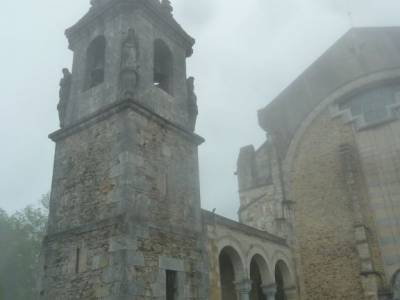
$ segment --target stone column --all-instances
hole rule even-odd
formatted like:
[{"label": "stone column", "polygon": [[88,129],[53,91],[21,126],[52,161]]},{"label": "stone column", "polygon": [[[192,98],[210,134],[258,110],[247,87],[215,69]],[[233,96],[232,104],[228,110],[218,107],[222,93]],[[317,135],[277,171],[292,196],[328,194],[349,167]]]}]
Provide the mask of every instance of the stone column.
[{"label": "stone column", "polygon": [[238,292],[239,298],[239,300],[249,300],[250,298],[250,293],[252,288],[252,284],[251,280],[245,279],[244,281],[238,282],[235,283],[237,292]]},{"label": "stone column", "polygon": [[275,284],[270,284],[272,285],[268,285],[262,286],[263,295],[264,294],[266,298],[264,299],[269,300],[275,300],[275,297],[277,292],[277,288]]},{"label": "stone column", "polygon": [[298,299],[297,295],[297,291],[296,287],[292,287],[288,288],[284,288],[286,289],[284,290],[287,300],[296,300]]}]

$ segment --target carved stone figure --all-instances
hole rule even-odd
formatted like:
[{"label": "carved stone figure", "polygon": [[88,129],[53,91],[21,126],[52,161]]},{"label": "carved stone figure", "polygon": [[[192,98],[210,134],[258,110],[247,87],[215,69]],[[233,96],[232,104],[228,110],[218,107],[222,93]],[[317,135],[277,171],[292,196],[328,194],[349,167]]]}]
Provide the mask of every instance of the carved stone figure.
[{"label": "carved stone figure", "polygon": [[400,271],[395,277],[393,283],[393,300],[400,300]]},{"label": "carved stone figure", "polygon": [[187,80],[188,103],[189,113],[189,118],[191,130],[195,130],[198,113],[197,97],[194,90],[194,77],[189,77]]},{"label": "carved stone figure", "polygon": [[121,89],[121,96],[126,97],[133,96],[137,86],[138,80],[138,66],[137,62],[138,54],[138,45],[137,38],[133,29],[128,30],[128,37],[124,42],[122,47],[121,66],[121,83],[120,81]]},{"label": "carved stone figure", "polygon": [[65,119],[65,113],[67,104],[70,96],[71,84],[71,80],[72,76],[70,72],[67,68],[62,69],[63,77],[60,82],[59,98],[59,102],[57,108],[58,109],[60,126],[62,128],[64,127]]}]

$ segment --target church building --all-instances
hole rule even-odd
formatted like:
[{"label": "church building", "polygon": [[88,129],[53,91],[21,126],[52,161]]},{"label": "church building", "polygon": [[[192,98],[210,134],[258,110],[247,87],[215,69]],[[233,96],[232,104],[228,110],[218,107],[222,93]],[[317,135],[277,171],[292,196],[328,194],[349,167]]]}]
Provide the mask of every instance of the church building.
[{"label": "church building", "polygon": [[335,299],[359,300],[363,299],[400,299],[400,86],[400,28],[354,28],[341,38],[275,99],[258,113],[259,124],[267,134],[267,141],[258,149],[248,146],[241,149],[238,161],[238,171],[241,205],[239,216],[242,223],[285,238],[291,247],[296,267],[297,286],[300,299],[308,300]]},{"label": "church building", "polygon": [[307,300],[315,299],[384,300],[400,299],[400,201],[399,197],[400,151],[399,123],[400,87],[400,28],[353,29],[345,36],[259,114],[260,125],[268,133],[268,140],[258,150],[249,145],[240,151],[237,169],[240,195],[239,223],[202,209],[200,199],[198,148],[205,140],[196,133],[197,99],[194,89],[194,78],[187,74],[186,61],[192,54],[195,41],[174,19],[170,0],[92,0],[90,11],[65,32],[73,55],[72,70],[64,69],[60,87],[59,117],[61,128],[49,136],[56,143],[48,229],[43,244],[43,264],[40,299],[47,300],[89,299],[94,300]]}]

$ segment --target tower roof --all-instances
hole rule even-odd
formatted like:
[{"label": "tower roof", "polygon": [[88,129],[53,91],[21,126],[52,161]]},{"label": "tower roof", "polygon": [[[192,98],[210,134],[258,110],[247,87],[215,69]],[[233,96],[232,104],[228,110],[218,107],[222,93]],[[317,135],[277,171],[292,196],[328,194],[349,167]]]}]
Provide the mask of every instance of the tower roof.
[{"label": "tower roof", "polygon": [[353,28],[343,36],[307,69],[267,106],[259,111],[259,125],[270,134],[279,135],[282,153],[286,153],[288,147],[297,130],[310,113],[325,99],[337,90],[345,85],[368,75],[393,69],[400,68],[400,27],[385,27],[369,28]]},{"label": "tower roof", "polygon": [[187,55],[189,56],[192,54],[195,41],[179,24],[172,16],[172,6],[170,2],[165,0],[161,2],[158,0],[91,0],[92,7],[90,9],[77,23],[66,30],[66,35],[72,45],[74,40],[79,38],[79,32],[90,25],[95,20],[102,17],[110,12],[117,14],[131,10],[141,9],[159,23],[163,28],[167,27],[174,32],[174,33],[184,44],[187,49]]}]

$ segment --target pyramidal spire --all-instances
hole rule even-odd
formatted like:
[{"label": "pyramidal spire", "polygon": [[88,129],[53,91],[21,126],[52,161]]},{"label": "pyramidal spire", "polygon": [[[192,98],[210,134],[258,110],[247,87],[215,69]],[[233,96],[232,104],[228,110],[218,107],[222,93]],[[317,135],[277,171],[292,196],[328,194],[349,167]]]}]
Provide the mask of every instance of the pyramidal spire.
[{"label": "pyramidal spire", "polygon": [[168,13],[172,15],[173,9],[172,5],[170,0],[162,0],[161,3],[162,9]]}]

